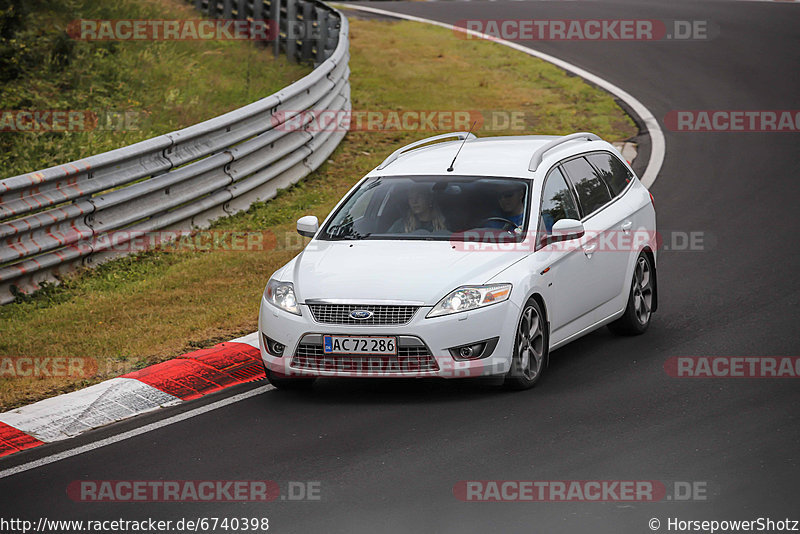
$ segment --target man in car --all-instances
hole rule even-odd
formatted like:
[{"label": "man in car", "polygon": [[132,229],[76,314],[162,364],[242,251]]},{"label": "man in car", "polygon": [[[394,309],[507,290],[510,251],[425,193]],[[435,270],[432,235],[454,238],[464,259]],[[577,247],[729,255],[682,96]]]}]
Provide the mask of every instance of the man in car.
[{"label": "man in car", "polygon": [[508,224],[496,219],[499,218],[504,219],[512,223],[518,227],[522,227],[524,222],[525,206],[525,187],[521,185],[519,186],[506,186],[499,191],[498,199],[499,213],[493,216],[494,220],[490,221],[488,227],[495,228],[504,228],[510,230],[514,228],[508,228]]}]

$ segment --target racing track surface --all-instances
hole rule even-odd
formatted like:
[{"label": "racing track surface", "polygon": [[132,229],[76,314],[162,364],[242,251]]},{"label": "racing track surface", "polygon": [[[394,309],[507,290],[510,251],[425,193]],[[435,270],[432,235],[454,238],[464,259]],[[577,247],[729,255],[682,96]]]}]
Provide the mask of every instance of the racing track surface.
[{"label": "racing track surface", "polygon": [[[800,518],[800,382],[792,379],[678,379],[667,376],[662,365],[670,356],[798,356],[799,256],[795,237],[800,218],[800,136],[796,133],[676,133],[665,129],[667,154],[660,176],[653,187],[660,231],[704,232],[706,251],[662,251],[659,263],[661,305],[646,336],[617,338],[603,329],[555,352],[548,373],[534,390],[505,394],[472,384],[435,381],[320,381],[308,395],[272,391],[107,447],[0,480],[0,517],[83,519],[269,516],[272,532],[649,532],[648,519],[684,519]],[[661,120],[668,111],[680,109],[798,109],[800,50],[800,6],[780,3],[740,2],[661,3],[637,0],[605,2],[379,3],[375,6],[448,22],[469,18],[581,18],[709,19],[721,29],[715,40],[694,42],[537,42],[534,47],[585,68],[632,93]],[[260,479],[322,482],[322,501],[257,504],[94,504],[73,502],[66,496],[66,485],[78,479]],[[462,503],[452,496],[455,482],[470,479],[699,481],[707,483],[709,496],[705,502],[609,503]],[[168,411],[88,434],[69,444],[81,443],[176,412]],[[64,444],[28,451],[0,463],[0,469],[64,448]]]}]

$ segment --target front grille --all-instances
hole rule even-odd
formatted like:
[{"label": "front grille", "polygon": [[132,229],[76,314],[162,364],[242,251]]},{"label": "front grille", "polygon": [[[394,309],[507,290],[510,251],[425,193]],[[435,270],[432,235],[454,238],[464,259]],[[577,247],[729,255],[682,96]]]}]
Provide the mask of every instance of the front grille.
[{"label": "front grille", "polygon": [[[369,325],[404,325],[410,321],[419,308],[418,306],[400,305],[369,305],[347,304],[308,304],[316,322],[324,324]],[[358,310],[366,310],[374,314],[367,319],[358,319],[352,318],[349,313]]]},{"label": "front grille", "polygon": [[291,366],[298,369],[314,371],[332,371],[374,373],[426,372],[435,371],[439,369],[435,359],[425,346],[398,346],[398,356],[351,355],[345,354],[324,354],[322,344],[310,343],[301,343],[298,348],[292,360]]}]

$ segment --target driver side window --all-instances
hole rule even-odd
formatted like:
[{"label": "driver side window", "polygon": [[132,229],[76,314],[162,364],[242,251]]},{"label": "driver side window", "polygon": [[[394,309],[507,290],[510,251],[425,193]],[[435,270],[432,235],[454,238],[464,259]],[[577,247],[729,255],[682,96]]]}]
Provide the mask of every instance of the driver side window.
[{"label": "driver side window", "polygon": [[572,219],[580,219],[579,214],[575,200],[565,178],[557,166],[546,177],[543,193],[539,230],[542,235],[547,234],[551,234],[553,225],[559,220],[567,218]]}]

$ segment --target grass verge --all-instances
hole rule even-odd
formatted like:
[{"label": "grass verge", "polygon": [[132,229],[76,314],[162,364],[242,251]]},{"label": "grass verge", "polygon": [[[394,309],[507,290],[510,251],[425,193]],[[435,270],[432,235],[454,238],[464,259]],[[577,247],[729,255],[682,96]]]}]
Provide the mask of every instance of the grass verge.
[{"label": "grass verge", "polygon": [[[416,131],[352,131],[321,169],[267,203],[255,204],[247,211],[215,223],[214,229],[236,231],[270,231],[276,236],[276,246],[261,252],[204,251],[149,252],[111,262],[95,270],[68,277],[61,286],[47,288],[23,301],[0,308],[0,356],[79,356],[95,358],[100,372],[90,378],[0,378],[0,410],[9,408],[115,376],[126,370],[151,364],[256,330],[259,299],[269,275],[301,250],[302,240],[293,232],[294,220],[307,213],[323,218],[351,185],[400,145],[433,133]],[[525,113],[525,132],[496,129],[489,135],[593,131],[608,140],[624,140],[637,133],[634,124],[609,95],[544,62],[493,43],[459,39],[449,31],[416,23],[351,20],[351,85],[354,110],[511,110]]]},{"label": "grass verge", "polygon": [[[144,41],[85,41],[71,38],[68,29],[74,20],[172,20],[199,19],[202,15],[182,0],[116,0],[110,3],[91,0],[27,0],[22,2],[11,0],[19,4],[12,38],[5,35],[10,22],[0,10],[0,140],[0,176],[8,177],[68,162],[130,144],[194,124],[237,108],[273,93],[310,72],[310,67],[291,64],[284,57],[274,58],[270,51],[249,42],[228,40]],[[16,124],[7,112],[16,110],[39,111],[77,111],[96,118],[79,125],[88,131],[10,131]]]}]

